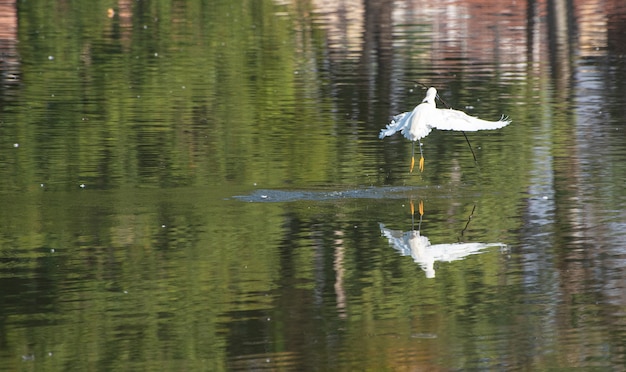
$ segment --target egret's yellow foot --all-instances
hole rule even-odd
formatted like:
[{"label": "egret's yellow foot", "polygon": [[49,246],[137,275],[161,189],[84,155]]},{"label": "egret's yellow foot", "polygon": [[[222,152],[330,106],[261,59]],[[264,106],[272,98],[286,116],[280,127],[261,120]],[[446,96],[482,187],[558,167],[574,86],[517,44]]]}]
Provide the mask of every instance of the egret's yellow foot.
[{"label": "egret's yellow foot", "polygon": [[420,171],[423,172],[424,170],[424,157],[422,157],[424,156],[420,157],[419,166]]},{"label": "egret's yellow foot", "polygon": [[415,212],[414,203],[411,199],[410,202],[410,207],[411,213],[413,216]]},{"label": "egret's yellow foot", "polygon": [[410,173],[412,173],[415,163],[415,159],[416,158],[412,157],[410,168]]},{"label": "egret's yellow foot", "polygon": [[420,200],[418,207],[419,208],[419,212],[420,216],[423,216],[424,212],[424,209],[423,200]]}]

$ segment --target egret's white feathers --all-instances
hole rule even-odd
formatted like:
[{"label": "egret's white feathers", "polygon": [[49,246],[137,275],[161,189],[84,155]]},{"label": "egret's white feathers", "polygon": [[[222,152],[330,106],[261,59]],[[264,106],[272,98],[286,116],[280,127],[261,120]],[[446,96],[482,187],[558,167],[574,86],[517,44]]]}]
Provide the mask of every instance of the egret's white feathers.
[{"label": "egret's white feathers", "polygon": [[426,96],[423,101],[410,112],[407,112],[394,116],[389,124],[380,133],[379,138],[383,138],[394,134],[399,131],[409,140],[416,141],[427,136],[433,128],[443,130],[469,131],[488,130],[499,129],[511,123],[508,117],[503,116],[499,121],[488,121],[471,116],[461,111],[452,109],[436,109],[435,98],[437,94],[436,88],[432,87],[428,89]]},{"label": "egret's white feathers", "polygon": [[412,112],[406,112],[401,114],[394,116],[389,124],[387,124],[386,128],[381,130],[379,137],[381,139],[387,136],[390,136],[394,134],[398,131],[402,131],[403,135],[406,128],[410,128],[411,119],[410,121]]},{"label": "egret's white feathers", "polygon": [[498,121],[488,121],[471,116],[461,111],[452,109],[437,109],[439,116],[439,120],[433,120],[432,123],[433,127],[440,130],[472,131],[485,130],[490,130],[499,129],[509,124],[512,121],[504,119],[504,117]]}]

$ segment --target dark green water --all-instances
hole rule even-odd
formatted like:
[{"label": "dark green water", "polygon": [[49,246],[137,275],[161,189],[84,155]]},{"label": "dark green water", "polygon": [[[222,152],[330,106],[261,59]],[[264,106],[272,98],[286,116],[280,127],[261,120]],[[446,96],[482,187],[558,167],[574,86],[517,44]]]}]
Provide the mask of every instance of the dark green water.
[{"label": "dark green water", "polygon": [[[0,370],[86,371],[103,370],[510,370],[583,369],[620,370],[626,366],[626,273],[626,181],[624,20],[626,9],[617,2],[521,3],[485,7],[459,2],[435,3],[388,1],[341,2],[337,5],[284,1],[22,1],[0,3],[0,248]],[[411,109],[424,98],[424,89],[406,79],[433,85],[448,104],[490,121],[507,114],[514,122],[501,130],[468,134],[478,160],[476,165],[461,133],[434,131],[424,140],[425,172],[408,173],[412,144],[399,135],[380,141],[377,135],[393,115]]]}]

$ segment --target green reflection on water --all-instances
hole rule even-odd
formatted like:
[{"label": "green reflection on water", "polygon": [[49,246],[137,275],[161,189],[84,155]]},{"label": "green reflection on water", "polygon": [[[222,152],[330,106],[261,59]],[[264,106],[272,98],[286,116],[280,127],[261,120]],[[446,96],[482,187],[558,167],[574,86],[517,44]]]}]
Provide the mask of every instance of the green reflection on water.
[{"label": "green reflection on water", "polygon": [[[223,364],[226,326],[232,319],[223,317],[230,312],[266,309],[270,307],[270,296],[265,300],[256,294],[270,292],[278,278],[273,268],[278,259],[275,245],[281,220],[274,205],[251,209],[241,203],[217,203],[226,191],[212,190],[177,189],[176,192],[127,190],[111,193],[78,190],[73,193],[42,191],[36,201],[3,199],[7,211],[2,216],[3,235],[0,244],[4,256],[0,276],[3,286],[4,333],[9,339],[10,355],[31,354],[43,359],[50,353],[50,366],[59,360],[76,364],[71,368],[90,369],[96,365],[102,368],[122,368],[128,364],[139,363],[149,369],[152,362],[181,360],[185,363],[204,360]],[[266,225],[256,223],[261,218]]]},{"label": "green reflection on water", "polygon": [[[331,135],[333,122],[319,109],[326,104],[319,94],[303,55],[296,52],[291,19],[274,14],[280,9],[268,0],[242,6],[231,2],[180,4],[173,8],[165,2],[137,5],[131,9],[120,9],[113,19],[106,18],[106,3],[66,9],[44,2],[51,12],[43,13],[36,2],[20,10],[19,18],[29,20],[20,24],[18,52],[21,59],[21,78],[15,100],[5,109],[3,135],[5,156],[12,160],[12,177],[3,177],[4,188],[21,189],[39,183],[67,190],[81,183],[89,184],[93,187],[215,185],[223,182],[281,184],[286,180],[328,182],[328,167],[337,139]],[[63,12],[65,22],[51,22],[50,14]],[[9,147],[14,143],[19,143],[19,153]]]}]

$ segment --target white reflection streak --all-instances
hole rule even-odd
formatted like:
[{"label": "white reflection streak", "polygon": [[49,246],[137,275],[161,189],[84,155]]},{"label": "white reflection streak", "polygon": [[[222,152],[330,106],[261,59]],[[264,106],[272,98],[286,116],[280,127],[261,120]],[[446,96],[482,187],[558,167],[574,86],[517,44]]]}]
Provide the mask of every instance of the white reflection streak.
[{"label": "white reflection streak", "polygon": [[[603,300],[617,309],[612,315],[623,319],[623,309],[626,304],[625,278],[624,269],[626,265],[626,246],[623,241],[626,234],[626,213],[620,200],[623,194],[617,179],[614,166],[610,165],[612,159],[617,159],[614,154],[621,149],[615,145],[620,142],[608,139],[620,134],[620,119],[612,118],[610,111],[612,96],[606,82],[607,76],[606,67],[602,61],[610,57],[606,49],[608,41],[600,37],[607,26],[604,20],[604,11],[594,15],[593,9],[581,4],[579,17],[581,53],[586,59],[579,61],[574,70],[576,83],[574,92],[575,100],[576,147],[579,160],[576,174],[579,179],[578,185],[575,189],[575,197],[580,201],[579,208],[571,207],[568,214],[568,224],[572,226],[571,236],[575,238],[569,244],[585,249],[593,247],[589,254],[590,267],[593,268],[595,282],[600,283]],[[611,213],[603,212],[600,205],[614,201]]]},{"label": "white reflection streak", "polygon": [[338,230],[334,233],[337,237],[335,241],[334,268],[336,278],[334,287],[336,295],[336,299],[338,314],[340,318],[346,318],[346,298],[344,286],[344,253],[345,249],[343,243],[343,231]]},{"label": "white reflection streak", "polygon": [[416,230],[404,231],[387,229],[384,224],[379,223],[382,235],[388,239],[389,243],[392,247],[400,252],[402,256],[411,256],[416,263],[425,271],[427,278],[435,278],[435,272],[434,265],[436,261],[445,262],[450,262],[462,259],[470,255],[479,253],[486,248],[497,246],[504,250],[507,248],[506,244],[500,243],[460,243],[440,244],[432,245],[426,236],[421,236],[420,231]]}]

